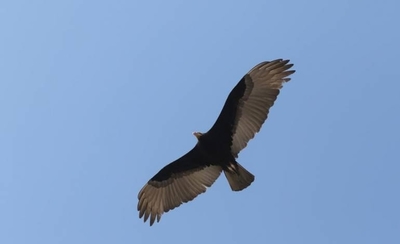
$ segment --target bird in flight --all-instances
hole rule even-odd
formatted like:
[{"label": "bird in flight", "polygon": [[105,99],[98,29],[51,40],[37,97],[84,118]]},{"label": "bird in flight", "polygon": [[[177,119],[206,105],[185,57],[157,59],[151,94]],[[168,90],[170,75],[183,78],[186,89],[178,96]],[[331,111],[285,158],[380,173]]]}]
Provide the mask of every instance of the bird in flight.
[{"label": "bird in flight", "polygon": [[144,223],[150,218],[150,226],[154,224],[155,220],[159,221],[163,213],[167,212],[187,202],[192,200],[211,186],[223,171],[232,190],[239,191],[249,186],[254,180],[254,175],[248,171],[236,161],[240,151],[246,147],[248,142],[259,132],[284,83],[290,81],[288,77],[296,71],[289,69],[294,65],[288,60],[277,59],[277,60],[261,62],[250,70],[237,84],[230,93],[217,120],[207,133],[193,132],[198,141],[192,150],[163,168],[149,180],[139,192],[137,209],[139,213],[139,218],[144,217]]}]

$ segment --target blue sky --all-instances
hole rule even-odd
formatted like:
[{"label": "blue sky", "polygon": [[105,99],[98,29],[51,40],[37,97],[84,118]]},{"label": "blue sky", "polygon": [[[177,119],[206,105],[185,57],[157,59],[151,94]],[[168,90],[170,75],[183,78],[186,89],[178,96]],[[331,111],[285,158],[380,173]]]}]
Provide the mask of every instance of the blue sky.
[{"label": "blue sky", "polygon": [[[101,243],[316,243],[400,243],[400,164],[399,148],[400,142],[399,7],[398,1],[218,1],[17,1],[3,1],[0,5],[0,217],[0,243],[8,244]],[[139,219],[136,209],[138,191],[157,171],[192,148],[196,141],[192,131],[207,131],[216,119],[229,92],[244,74],[259,62],[278,58],[291,59],[297,71],[285,86],[261,131],[240,155],[238,161],[256,176],[255,182],[243,192],[232,192],[225,178],[221,177],[205,194],[164,215],[160,223],[150,227]]]}]

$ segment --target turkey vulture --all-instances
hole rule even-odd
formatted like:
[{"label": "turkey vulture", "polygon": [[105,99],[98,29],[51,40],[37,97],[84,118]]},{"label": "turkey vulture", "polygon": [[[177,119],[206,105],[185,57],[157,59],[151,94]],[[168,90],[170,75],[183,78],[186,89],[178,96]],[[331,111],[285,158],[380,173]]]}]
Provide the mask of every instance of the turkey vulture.
[{"label": "turkey vulture", "polygon": [[276,99],[284,82],[289,82],[289,76],[296,71],[290,69],[293,65],[287,60],[278,59],[273,61],[260,63],[250,70],[238,83],[230,93],[218,118],[208,133],[193,132],[198,141],[194,148],[180,158],[164,167],[145,184],[138,194],[138,204],[139,218],[144,217],[145,223],[150,216],[150,227],[157,218],[158,223],[162,214],[179,206],[184,203],[192,200],[211,186],[223,171],[232,190],[239,191],[249,186],[254,180],[254,176],[236,161],[239,153],[255,135],[259,131]]}]

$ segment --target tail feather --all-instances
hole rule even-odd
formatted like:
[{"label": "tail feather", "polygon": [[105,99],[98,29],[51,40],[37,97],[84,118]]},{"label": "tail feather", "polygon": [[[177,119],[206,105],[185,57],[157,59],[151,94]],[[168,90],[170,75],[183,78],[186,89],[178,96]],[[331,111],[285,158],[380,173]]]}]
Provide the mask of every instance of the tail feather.
[{"label": "tail feather", "polygon": [[225,175],[229,183],[232,190],[235,191],[239,191],[244,189],[250,185],[254,180],[255,179],[254,175],[249,172],[243,167],[238,163],[236,168],[235,166],[235,170],[224,170]]}]

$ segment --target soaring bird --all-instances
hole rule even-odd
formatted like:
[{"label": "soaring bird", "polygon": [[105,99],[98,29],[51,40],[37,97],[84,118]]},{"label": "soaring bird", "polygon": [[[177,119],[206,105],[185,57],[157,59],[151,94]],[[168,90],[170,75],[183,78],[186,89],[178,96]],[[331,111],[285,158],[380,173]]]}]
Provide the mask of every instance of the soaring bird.
[{"label": "soaring bird", "polygon": [[230,93],[217,120],[207,133],[193,132],[198,141],[192,150],[163,168],[149,180],[139,192],[137,209],[139,213],[139,218],[144,217],[144,223],[150,218],[151,227],[157,218],[158,223],[162,214],[192,200],[211,186],[223,171],[232,190],[237,191],[243,190],[253,182],[256,177],[236,161],[240,151],[246,147],[248,142],[259,132],[284,83],[290,81],[289,76],[296,71],[290,69],[293,65],[287,60],[277,59],[277,60],[261,62],[250,70],[237,84]]}]

